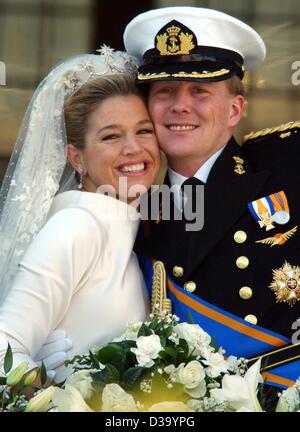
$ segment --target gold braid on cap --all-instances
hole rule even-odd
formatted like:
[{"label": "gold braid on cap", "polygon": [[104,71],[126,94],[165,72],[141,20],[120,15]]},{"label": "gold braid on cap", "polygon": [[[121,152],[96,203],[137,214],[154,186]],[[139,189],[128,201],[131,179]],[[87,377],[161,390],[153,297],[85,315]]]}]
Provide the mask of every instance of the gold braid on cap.
[{"label": "gold braid on cap", "polygon": [[289,137],[291,134],[290,130],[300,128],[300,121],[293,121],[271,128],[267,128],[260,130],[256,132],[252,132],[244,136],[243,141],[244,144],[247,141],[253,140],[276,133],[281,133],[280,138],[284,139],[285,138]]},{"label": "gold braid on cap", "polygon": [[227,74],[231,71],[228,69],[221,69],[213,72],[205,71],[204,71],[200,73],[195,71],[191,72],[179,71],[181,72],[171,73],[162,72],[160,73],[149,73],[145,74],[141,73],[138,74],[138,79],[141,80],[159,79],[172,77],[173,78],[193,78],[197,79],[208,78],[212,78],[222,76]]},{"label": "gold braid on cap", "polygon": [[157,316],[168,314],[172,314],[172,307],[171,300],[167,298],[166,279],[166,273],[164,265],[161,261],[156,261],[153,266],[154,270],[153,282],[152,287],[152,313]]}]

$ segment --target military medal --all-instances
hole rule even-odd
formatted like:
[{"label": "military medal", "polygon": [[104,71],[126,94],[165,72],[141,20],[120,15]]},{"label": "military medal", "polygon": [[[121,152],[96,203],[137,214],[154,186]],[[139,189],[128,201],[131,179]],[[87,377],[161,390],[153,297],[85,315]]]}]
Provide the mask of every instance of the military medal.
[{"label": "military medal", "polygon": [[261,228],[266,228],[266,231],[273,229],[275,227],[274,223],[281,225],[288,223],[290,219],[290,215],[289,208],[286,196],[284,192],[280,190],[280,192],[261,198],[252,202],[248,203],[248,207],[255,220],[256,220]]},{"label": "military medal", "polygon": [[280,210],[275,213],[273,217],[274,222],[276,222],[278,224],[283,225],[289,222],[290,218],[290,216],[288,212],[284,210]]},{"label": "military medal", "polygon": [[278,233],[273,236],[275,237],[270,237],[260,240],[256,241],[256,243],[260,243],[269,245],[272,247],[276,245],[281,245],[285,244],[287,240],[291,238],[296,232],[298,228],[298,226],[295,226],[294,228],[290,230],[285,233]]},{"label": "military medal", "polygon": [[293,266],[286,262],[281,268],[273,270],[273,281],[269,286],[275,294],[277,302],[283,302],[287,303],[292,307],[295,303],[295,302],[300,300],[300,266]]}]

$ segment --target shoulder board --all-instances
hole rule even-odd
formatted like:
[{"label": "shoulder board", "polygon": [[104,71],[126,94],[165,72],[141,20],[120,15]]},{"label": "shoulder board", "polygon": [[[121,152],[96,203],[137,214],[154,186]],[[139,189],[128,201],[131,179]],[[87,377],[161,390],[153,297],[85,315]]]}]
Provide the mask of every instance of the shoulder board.
[{"label": "shoulder board", "polygon": [[243,141],[244,144],[247,141],[254,141],[257,139],[272,135],[278,133],[280,133],[280,138],[284,139],[285,138],[289,137],[291,134],[291,130],[300,129],[300,121],[293,121],[271,128],[266,128],[256,132],[252,132],[244,136]]}]

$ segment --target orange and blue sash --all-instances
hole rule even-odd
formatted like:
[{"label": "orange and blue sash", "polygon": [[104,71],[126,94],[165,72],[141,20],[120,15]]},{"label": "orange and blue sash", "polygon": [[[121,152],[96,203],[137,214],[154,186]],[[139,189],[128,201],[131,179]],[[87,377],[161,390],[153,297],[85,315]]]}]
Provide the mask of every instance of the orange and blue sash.
[{"label": "orange and blue sash", "polygon": [[[192,322],[198,324],[214,339],[214,345],[223,347],[226,356],[233,355],[237,357],[252,358],[287,345],[292,342],[286,337],[264,328],[250,323],[222,309],[217,307],[186,291],[167,276],[168,296],[172,302],[172,313],[178,316],[181,322]],[[273,385],[282,388],[286,388],[294,384],[300,375],[300,360],[296,360],[270,369],[263,373],[267,384]],[[153,263],[151,259],[143,257],[139,257],[140,265],[143,272],[149,294],[151,295],[153,274]]]}]

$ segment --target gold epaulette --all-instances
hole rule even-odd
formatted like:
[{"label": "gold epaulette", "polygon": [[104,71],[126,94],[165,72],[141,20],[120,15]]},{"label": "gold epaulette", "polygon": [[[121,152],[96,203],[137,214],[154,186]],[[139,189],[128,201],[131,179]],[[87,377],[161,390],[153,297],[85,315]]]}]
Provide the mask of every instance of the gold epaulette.
[{"label": "gold epaulette", "polygon": [[271,128],[266,128],[256,132],[252,132],[244,136],[243,141],[244,144],[247,141],[253,140],[270,135],[277,133],[281,133],[280,138],[284,139],[285,138],[291,135],[291,134],[290,130],[298,128],[300,128],[300,121],[293,121]]}]

